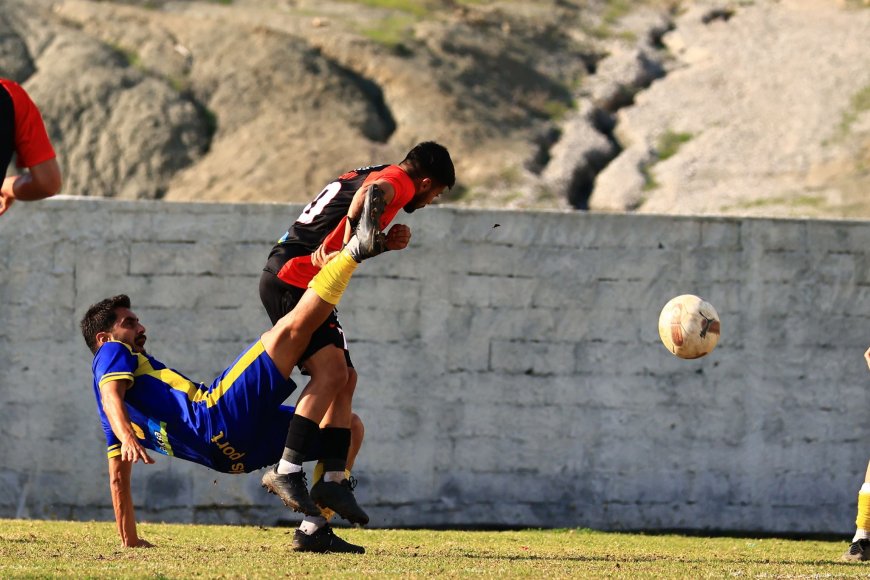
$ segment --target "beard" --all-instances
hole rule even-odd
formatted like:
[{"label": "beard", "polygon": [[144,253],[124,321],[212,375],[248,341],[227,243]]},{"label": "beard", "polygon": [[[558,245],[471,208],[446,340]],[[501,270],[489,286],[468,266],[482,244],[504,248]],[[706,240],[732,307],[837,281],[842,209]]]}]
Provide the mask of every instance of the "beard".
[{"label": "beard", "polygon": [[420,208],[419,203],[420,197],[419,194],[413,197],[408,203],[403,206],[403,210],[407,213],[412,213]]}]

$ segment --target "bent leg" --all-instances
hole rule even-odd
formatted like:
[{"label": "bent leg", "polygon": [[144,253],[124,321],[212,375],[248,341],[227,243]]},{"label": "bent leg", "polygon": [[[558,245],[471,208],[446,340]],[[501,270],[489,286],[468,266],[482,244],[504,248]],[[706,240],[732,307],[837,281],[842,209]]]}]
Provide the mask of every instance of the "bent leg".
[{"label": "bent leg", "polygon": [[324,415],[321,424],[321,428],[327,427],[346,428],[351,428],[352,406],[352,401],[357,382],[358,376],[354,368],[347,368],[347,379],[344,385],[336,392],[332,403]]},{"label": "bent leg", "polygon": [[[346,363],[345,350],[336,346],[330,345],[322,348],[305,360],[305,367],[310,375],[311,379],[301,394],[296,405],[296,414],[312,420],[324,426],[321,421],[333,406],[336,399],[344,391],[349,379],[349,370]],[[350,414],[348,407],[347,417],[344,425],[325,425],[349,428]]]}]

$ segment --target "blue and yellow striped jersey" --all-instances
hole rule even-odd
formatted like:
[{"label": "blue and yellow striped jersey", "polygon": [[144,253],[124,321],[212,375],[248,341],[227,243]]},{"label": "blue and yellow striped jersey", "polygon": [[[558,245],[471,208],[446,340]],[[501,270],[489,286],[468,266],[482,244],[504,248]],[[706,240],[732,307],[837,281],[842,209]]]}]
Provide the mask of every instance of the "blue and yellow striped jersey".
[{"label": "blue and yellow striped jersey", "polygon": [[144,447],[163,454],[182,458],[222,472],[235,473],[248,472],[276,462],[280,458],[293,408],[281,405],[295,388],[293,381],[282,377],[259,341],[250,346],[208,387],[201,383],[196,383],[147,354],[135,353],[127,344],[112,341],[104,344],[96,353],[93,363],[93,384],[99,414],[106,438],[108,457],[119,456],[121,443],[112,430],[103,408],[100,387],[111,380],[125,380],[131,382],[124,399],[134,433]]}]

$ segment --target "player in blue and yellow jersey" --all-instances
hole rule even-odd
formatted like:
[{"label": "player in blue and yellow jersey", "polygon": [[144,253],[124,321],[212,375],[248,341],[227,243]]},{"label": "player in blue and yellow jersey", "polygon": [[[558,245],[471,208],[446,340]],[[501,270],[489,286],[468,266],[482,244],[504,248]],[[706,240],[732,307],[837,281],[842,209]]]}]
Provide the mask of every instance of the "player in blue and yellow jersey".
[{"label": "player in blue and yellow jersey", "polygon": [[[385,238],[376,225],[384,206],[383,198],[373,193],[365,199],[366,214],[350,243],[316,275],[298,305],[251,345],[209,386],[193,382],[145,352],[146,330],[131,309],[129,298],[121,295],[93,304],[81,321],[82,336],[94,355],[93,382],[98,411],[107,440],[111,492],[119,533],[125,546],[150,546],[137,536],[130,481],[133,462],[153,463],[147,449],[185,459],[224,473],[244,473],[279,461],[294,409],[281,405],[296,386],[288,377],[316,329],[328,317],[340,299],[358,263],[383,251]],[[293,550],[302,551],[364,553],[364,548],[347,543],[336,536],[311,500],[306,504],[290,506],[307,516],[294,535]],[[356,417],[356,450],[360,444],[361,422]],[[291,485],[307,488],[303,473]],[[316,443],[308,448],[310,459],[318,459]]]}]

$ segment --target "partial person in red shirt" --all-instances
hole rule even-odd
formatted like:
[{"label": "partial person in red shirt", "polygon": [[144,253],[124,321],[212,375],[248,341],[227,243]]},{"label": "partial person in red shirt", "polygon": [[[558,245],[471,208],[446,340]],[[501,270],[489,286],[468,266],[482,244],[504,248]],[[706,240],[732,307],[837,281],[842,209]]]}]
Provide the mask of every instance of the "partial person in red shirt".
[{"label": "partial person in red shirt", "polygon": [[[415,146],[398,165],[371,166],[347,172],[326,186],[303,210],[298,218],[272,249],[260,281],[261,300],[271,319],[276,322],[296,305],[314,275],[350,237],[363,211],[363,201],[370,190],[377,190],[386,203],[380,222],[382,232],[402,208],[409,213],[426,206],[455,183],[455,170],[447,148],[434,142],[424,142]],[[278,465],[263,476],[263,486],[280,497],[287,506],[310,515],[308,509],[317,506],[331,509],[352,523],[365,524],[369,518],[356,502],[346,465],[349,444],[352,401],[357,379],[348,350],[346,338],[334,310],[330,317],[314,333],[298,364],[311,378],[297,402],[295,415],[290,423],[284,453]],[[314,483],[309,494],[302,469],[306,446],[316,438],[320,439],[323,450],[322,460],[315,469]],[[396,224],[386,233],[386,249],[403,250],[410,241],[411,231],[406,225]],[[317,518],[306,517],[306,521],[321,523]]]},{"label": "partial person in red shirt", "polygon": [[[49,139],[39,110],[22,87],[13,81],[0,78],[0,142],[0,166],[3,170],[4,179],[0,191],[0,216],[7,211],[15,200],[34,201],[53,196],[61,189],[61,173],[54,150]],[[17,164],[19,168],[28,170],[19,175],[4,177],[14,154],[17,155]]]}]

